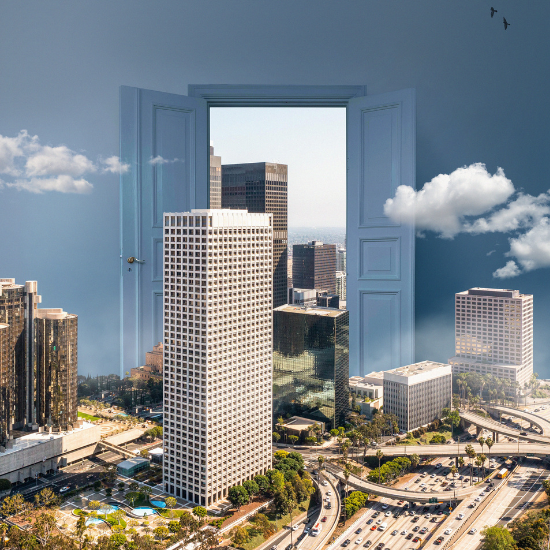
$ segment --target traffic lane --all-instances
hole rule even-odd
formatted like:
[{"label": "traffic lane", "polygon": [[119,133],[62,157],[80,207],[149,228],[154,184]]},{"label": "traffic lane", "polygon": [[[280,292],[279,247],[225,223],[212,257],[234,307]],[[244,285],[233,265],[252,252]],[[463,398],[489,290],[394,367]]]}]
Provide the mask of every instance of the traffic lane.
[{"label": "traffic lane", "polygon": [[[338,521],[338,508],[336,505],[336,496],[334,493],[334,489],[330,484],[326,485],[322,485],[323,480],[322,479],[320,485],[322,500],[322,507],[319,512],[309,521],[308,526],[311,529],[315,523],[315,521],[321,521],[322,527],[321,533],[316,537],[310,536],[308,535],[305,541],[300,546],[301,549],[306,550],[310,550],[317,547],[319,538],[325,537],[326,531],[330,529],[334,523]],[[326,508],[326,500],[327,496],[330,498],[331,508]],[[320,520],[326,517],[327,518],[325,522]],[[310,518],[313,515],[309,514]]]}]

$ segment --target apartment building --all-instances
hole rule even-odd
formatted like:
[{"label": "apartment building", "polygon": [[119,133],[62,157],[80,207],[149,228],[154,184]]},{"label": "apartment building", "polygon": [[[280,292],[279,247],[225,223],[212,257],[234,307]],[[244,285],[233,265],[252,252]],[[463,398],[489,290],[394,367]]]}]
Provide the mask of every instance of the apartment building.
[{"label": "apartment building", "polygon": [[[455,356],[449,359],[454,374],[472,372],[504,378],[523,387],[533,373],[533,295],[520,294],[519,290],[479,288],[473,288],[455,295]],[[515,389],[510,386],[510,393],[515,395]]]},{"label": "apartment building", "polygon": [[336,294],[336,245],[332,244],[325,244],[319,241],[312,241],[306,244],[299,244],[293,245],[293,266],[292,270],[293,276],[293,283],[297,288],[312,289],[328,292],[332,294]]},{"label": "apartment building", "polygon": [[210,184],[209,207],[212,209],[218,209],[222,208],[221,190],[222,184],[222,179],[221,156],[214,155],[214,147],[210,145]]},{"label": "apartment building", "polygon": [[410,431],[440,418],[444,407],[451,408],[452,398],[452,370],[450,365],[428,361],[426,361],[383,372],[383,387],[384,413],[397,415],[399,429],[403,431]]},{"label": "apartment building", "polygon": [[336,271],[336,293],[339,297],[341,301],[346,301],[346,273],[342,271]]},{"label": "apartment building", "polygon": [[272,274],[273,238],[272,215],[220,209],[164,214],[164,483],[166,492],[206,507],[226,496],[228,489],[270,469],[272,462],[271,434],[272,396]]}]

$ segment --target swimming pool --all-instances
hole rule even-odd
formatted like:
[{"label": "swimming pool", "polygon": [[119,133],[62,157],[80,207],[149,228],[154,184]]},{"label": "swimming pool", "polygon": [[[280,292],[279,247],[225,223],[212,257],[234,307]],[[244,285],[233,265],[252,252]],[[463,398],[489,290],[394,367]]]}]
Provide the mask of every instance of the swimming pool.
[{"label": "swimming pool", "polygon": [[98,510],[98,513],[101,514],[107,515],[110,514],[119,509],[119,507],[118,506],[109,504],[110,505],[105,506]]},{"label": "swimming pool", "polygon": [[144,506],[139,506],[141,507],[134,508],[133,507],[132,512],[136,515],[140,517],[144,517],[145,515],[150,516],[157,513],[153,508]]},{"label": "swimming pool", "polygon": [[85,524],[86,526],[99,524],[104,522],[104,520],[97,518],[87,518],[85,522]]},{"label": "swimming pool", "polygon": [[156,500],[152,500],[150,501],[152,505],[158,508],[165,508],[166,506],[165,502],[163,501]]}]

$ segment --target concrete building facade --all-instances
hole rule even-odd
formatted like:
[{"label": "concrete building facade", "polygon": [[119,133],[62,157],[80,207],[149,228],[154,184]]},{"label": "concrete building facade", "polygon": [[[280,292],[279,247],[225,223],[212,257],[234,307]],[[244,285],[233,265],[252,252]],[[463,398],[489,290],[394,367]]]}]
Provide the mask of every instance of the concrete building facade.
[{"label": "concrete building facade", "polygon": [[222,184],[222,173],[221,156],[214,155],[214,147],[210,145],[210,170],[209,205],[211,209],[218,209],[222,208],[221,190]]},{"label": "concrete building facade", "polygon": [[272,396],[272,272],[273,238],[272,215],[223,210],[195,210],[185,213],[164,213],[164,486],[168,493],[207,507],[226,496],[228,489],[270,469],[272,462],[271,432]]},{"label": "concrete building facade", "polygon": [[346,273],[342,271],[337,271],[335,275],[336,275],[336,293],[340,298],[341,301],[346,301]]},{"label": "concrete building facade", "polygon": [[514,384],[523,387],[529,381],[533,372],[533,295],[522,294],[517,290],[480,288],[474,288],[455,294],[455,356],[449,359],[454,374],[473,372],[510,380],[509,394],[515,394]]},{"label": "concrete building facade", "polygon": [[383,387],[384,413],[397,415],[399,429],[403,431],[410,431],[441,418],[442,408],[450,408],[452,401],[452,370],[450,365],[426,361],[383,372]]}]

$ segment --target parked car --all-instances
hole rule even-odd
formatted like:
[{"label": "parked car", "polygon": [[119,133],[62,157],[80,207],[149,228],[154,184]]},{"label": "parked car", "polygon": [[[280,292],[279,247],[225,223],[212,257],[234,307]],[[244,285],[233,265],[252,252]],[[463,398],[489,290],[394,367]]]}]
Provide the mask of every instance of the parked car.
[{"label": "parked car", "polygon": [[342,544],[343,547],[347,547],[351,542],[351,540],[350,539],[346,539]]}]

